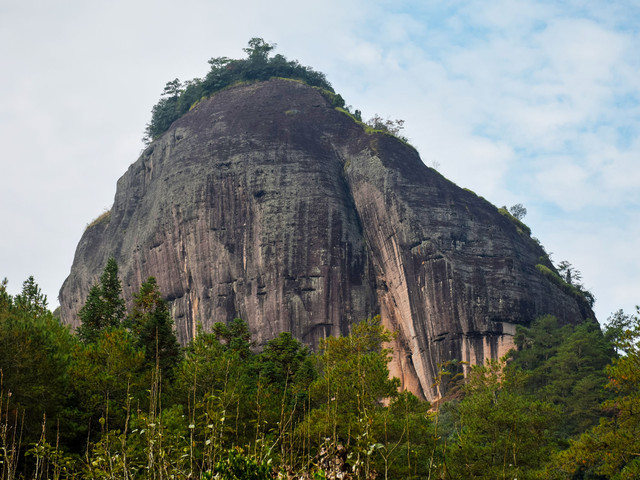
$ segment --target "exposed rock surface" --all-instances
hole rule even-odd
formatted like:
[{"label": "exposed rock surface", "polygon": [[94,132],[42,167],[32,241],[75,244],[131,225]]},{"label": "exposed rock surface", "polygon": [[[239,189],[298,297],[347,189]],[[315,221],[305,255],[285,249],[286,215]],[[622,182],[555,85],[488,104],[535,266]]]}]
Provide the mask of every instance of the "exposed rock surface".
[{"label": "exposed rock surface", "polygon": [[246,319],[257,342],[263,343],[285,330],[314,347],[322,336],[346,334],[353,322],[378,314],[397,335],[392,370],[408,388],[431,399],[438,394],[430,387],[439,363],[453,359],[475,362],[502,354],[511,346],[516,324],[529,324],[537,315],[553,314],[566,323],[577,323],[594,314],[587,305],[544,277],[535,267],[545,252],[526,234],[488,202],[452,184],[434,170],[425,166],[414,149],[387,134],[369,133],[351,117],[333,108],[320,91],[294,81],[275,80],[228,89],[197,105],[148,148],[120,179],[111,213],[87,229],[78,246],[71,272],[59,293],[63,320],[77,327],[77,313],[111,255],[118,261],[127,301],[147,277],[153,275],[170,302],[180,341],[185,343],[195,335],[198,323],[206,327],[238,317]]}]

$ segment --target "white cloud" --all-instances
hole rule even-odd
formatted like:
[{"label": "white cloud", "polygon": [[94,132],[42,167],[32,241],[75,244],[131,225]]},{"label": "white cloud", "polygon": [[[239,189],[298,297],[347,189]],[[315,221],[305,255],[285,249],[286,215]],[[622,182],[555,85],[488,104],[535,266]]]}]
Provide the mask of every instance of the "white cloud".
[{"label": "white cloud", "polygon": [[584,167],[573,162],[573,158],[561,157],[549,157],[544,168],[539,171],[535,177],[535,184],[546,200],[554,202],[567,212],[574,212],[583,209],[590,201],[590,197],[584,187],[589,178],[589,174]]}]

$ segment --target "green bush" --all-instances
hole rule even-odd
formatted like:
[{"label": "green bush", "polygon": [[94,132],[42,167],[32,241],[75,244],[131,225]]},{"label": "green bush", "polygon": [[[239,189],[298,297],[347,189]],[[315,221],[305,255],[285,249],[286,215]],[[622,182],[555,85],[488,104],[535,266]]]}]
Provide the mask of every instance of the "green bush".
[{"label": "green bush", "polygon": [[214,472],[204,472],[202,478],[204,479],[213,478],[221,480],[235,480],[239,479],[248,480],[269,480],[274,478],[273,469],[268,461],[258,461],[255,457],[245,454],[241,448],[237,447],[229,450],[227,457],[223,458],[215,464]]}]

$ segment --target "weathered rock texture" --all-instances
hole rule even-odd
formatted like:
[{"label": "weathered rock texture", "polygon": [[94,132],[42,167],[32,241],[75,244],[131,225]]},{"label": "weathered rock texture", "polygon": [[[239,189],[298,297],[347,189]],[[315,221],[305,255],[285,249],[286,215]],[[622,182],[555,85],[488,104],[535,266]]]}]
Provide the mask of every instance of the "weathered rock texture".
[{"label": "weathered rock texture", "polygon": [[181,343],[194,337],[198,323],[206,327],[238,317],[246,319],[257,342],[263,343],[285,330],[314,347],[322,336],[347,334],[352,323],[380,313],[386,326],[397,332],[392,372],[410,389],[431,399],[438,394],[430,387],[439,363],[453,359],[475,362],[502,354],[511,346],[516,324],[527,324],[541,314],[553,314],[566,323],[577,323],[594,314],[585,302],[567,294],[535,269],[545,251],[490,203],[458,187],[424,165],[415,150],[388,134],[368,132],[348,115],[333,108],[320,91],[294,81],[276,80],[224,90],[195,107],[143,153],[119,181],[111,213],[87,229],[78,246],[72,269],[60,292],[63,320],[77,327],[77,313],[110,256],[118,261],[127,301],[147,277],[154,276],[170,302]]}]

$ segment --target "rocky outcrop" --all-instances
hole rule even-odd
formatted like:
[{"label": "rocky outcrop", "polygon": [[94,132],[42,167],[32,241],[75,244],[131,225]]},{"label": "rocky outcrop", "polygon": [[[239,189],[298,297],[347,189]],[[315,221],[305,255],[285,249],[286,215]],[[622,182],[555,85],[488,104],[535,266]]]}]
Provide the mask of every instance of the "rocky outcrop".
[{"label": "rocky outcrop", "polygon": [[332,107],[321,91],[295,81],[275,80],[227,89],[198,104],[148,147],[119,181],[111,213],[87,229],[78,246],[71,272],[59,293],[63,320],[77,327],[77,313],[110,256],[118,261],[127,301],[149,275],[155,276],[171,307],[181,343],[193,338],[200,323],[204,328],[239,317],[245,319],[259,344],[286,330],[313,347],[323,336],[347,334],[352,323],[380,313],[387,327],[397,332],[392,372],[402,379],[404,386],[430,399],[439,394],[430,387],[439,363],[453,359],[477,362],[498,356],[511,346],[516,324],[527,324],[541,314],[553,314],[566,323],[577,323],[594,316],[588,305],[536,270],[545,252],[517,225],[488,202],[454,185],[423,163],[414,149],[388,134],[368,131],[350,116]]}]

